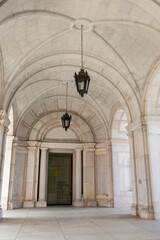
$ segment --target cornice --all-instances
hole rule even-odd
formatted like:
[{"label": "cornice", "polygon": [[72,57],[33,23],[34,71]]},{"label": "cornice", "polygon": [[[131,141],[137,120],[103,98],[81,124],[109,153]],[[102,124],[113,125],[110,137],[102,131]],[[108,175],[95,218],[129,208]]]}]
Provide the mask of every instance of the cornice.
[{"label": "cornice", "polygon": [[153,124],[160,125],[160,116],[146,116],[144,117],[146,125],[152,125]]}]

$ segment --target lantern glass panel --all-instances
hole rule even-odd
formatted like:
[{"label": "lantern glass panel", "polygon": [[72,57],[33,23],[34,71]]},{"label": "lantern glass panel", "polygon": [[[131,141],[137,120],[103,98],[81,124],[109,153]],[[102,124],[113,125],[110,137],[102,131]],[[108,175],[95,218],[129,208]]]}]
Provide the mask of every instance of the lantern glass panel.
[{"label": "lantern glass panel", "polygon": [[84,80],[82,80],[78,82],[78,89],[81,90],[79,91],[84,90]]},{"label": "lantern glass panel", "polygon": [[69,120],[67,119],[65,119],[65,127],[68,127],[69,125]]}]

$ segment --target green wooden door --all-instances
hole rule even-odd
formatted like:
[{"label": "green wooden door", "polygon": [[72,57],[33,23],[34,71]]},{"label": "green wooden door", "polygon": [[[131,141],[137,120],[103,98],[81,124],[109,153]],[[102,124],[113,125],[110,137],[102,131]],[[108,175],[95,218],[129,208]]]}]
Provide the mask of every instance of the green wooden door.
[{"label": "green wooden door", "polygon": [[70,154],[61,154],[49,153],[48,166],[48,184],[47,203],[49,205],[59,205],[72,204],[72,155]]}]

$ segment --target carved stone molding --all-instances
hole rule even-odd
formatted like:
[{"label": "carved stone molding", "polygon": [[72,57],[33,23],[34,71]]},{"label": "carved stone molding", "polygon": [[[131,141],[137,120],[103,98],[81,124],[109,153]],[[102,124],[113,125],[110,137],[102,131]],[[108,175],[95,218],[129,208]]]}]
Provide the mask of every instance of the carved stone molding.
[{"label": "carved stone molding", "polygon": [[8,126],[10,125],[10,121],[5,111],[1,110],[0,111],[0,128],[2,126],[3,127],[5,132],[8,132]]},{"label": "carved stone molding", "polygon": [[95,143],[86,143],[84,144],[83,145],[83,149],[87,151],[94,151],[95,149]]},{"label": "carved stone molding", "polygon": [[137,131],[141,130],[141,129],[146,127],[146,122],[144,117],[140,117],[139,119],[129,124],[126,128],[128,132],[128,133]]},{"label": "carved stone molding", "polygon": [[28,145],[28,147],[35,147],[39,146],[39,142],[37,141],[27,141]]},{"label": "carved stone molding", "polygon": [[97,143],[95,147],[95,154],[98,155],[106,155],[109,150],[112,150],[112,141],[113,140],[109,139],[108,140],[102,143]]},{"label": "carved stone molding", "polygon": [[106,155],[107,153],[107,149],[106,148],[102,148],[100,149],[96,149],[95,151],[95,155]]},{"label": "carved stone molding", "polygon": [[[112,144],[126,144],[130,141],[127,139],[113,139],[111,140]],[[127,135],[129,136],[128,133]]]},{"label": "carved stone molding", "polygon": [[152,125],[153,124],[160,125],[160,116],[146,116],[144,117],[145,119],[146,125]]}]

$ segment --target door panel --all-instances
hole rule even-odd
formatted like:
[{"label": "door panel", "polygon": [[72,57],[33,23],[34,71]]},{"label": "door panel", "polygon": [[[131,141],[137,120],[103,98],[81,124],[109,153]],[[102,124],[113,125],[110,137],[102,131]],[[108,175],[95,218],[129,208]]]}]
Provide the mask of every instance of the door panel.
[{"label": "door panel", "polygon": [[72,179],[72,155],[70,154],[61,154],[49,153],[48,166],[48,185],[47,204],[50,205],[57,205],[72,204],[72,183],[71,185]]}]

